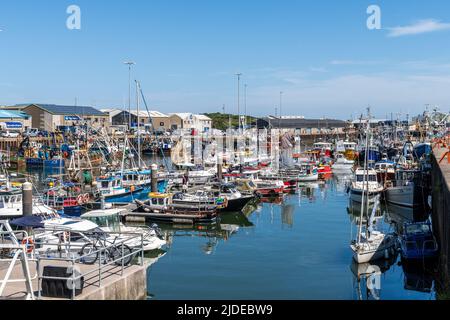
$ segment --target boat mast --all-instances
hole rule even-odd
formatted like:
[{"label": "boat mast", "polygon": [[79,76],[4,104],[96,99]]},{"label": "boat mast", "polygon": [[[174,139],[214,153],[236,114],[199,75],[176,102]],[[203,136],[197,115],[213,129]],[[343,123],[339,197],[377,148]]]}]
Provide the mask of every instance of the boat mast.
[{"label": "boat mast", "polygon": [[138,84],[136,80],[136,96],[137,102],[136,100],[137,106],[137,128],[138,146],[138,167],[141,168],[141,145],[140,126],[140,112],[139,105],[140,101],[138,91]]},{"label": "boat mast", "polygon": [[368,119],[367,120],[366,135],[365,140],[365,147],[364,168],[363,181],[362,186],[363,186],[362,190],[361,201],[360,220],[358,234],[358,242],[361,242],[362,226],[362,225],[365,203],[364,204],[365,198],[365,187],[367,183],[367,195],[368,193],[368,181],[366,184],[366,180],[368,180],[368,145],[369,141],[370,115],[370,109],[368,109],[369,115]]}]

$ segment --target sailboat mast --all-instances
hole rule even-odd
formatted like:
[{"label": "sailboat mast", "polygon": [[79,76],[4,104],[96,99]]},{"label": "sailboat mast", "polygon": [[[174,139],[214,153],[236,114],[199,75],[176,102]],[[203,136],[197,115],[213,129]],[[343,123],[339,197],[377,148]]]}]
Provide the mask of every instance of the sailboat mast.
[{"label": "sailboat mast", "polygon": [[369,141],[370,117],[370,113],[369,111],[369,116],[367,120],[366,132],[365,143],[365,150],[364,165],[363,184],[362,182],[363,189],[362,187],[361,204],[360,221],[359,225],[358,238],[358,242],[362,241],[361,240],[362,229],[362,225],[365,203],[365,186],[367,186],[367,195],[368,193],[368,182],[366,182],[368,179],[368,145]]}]

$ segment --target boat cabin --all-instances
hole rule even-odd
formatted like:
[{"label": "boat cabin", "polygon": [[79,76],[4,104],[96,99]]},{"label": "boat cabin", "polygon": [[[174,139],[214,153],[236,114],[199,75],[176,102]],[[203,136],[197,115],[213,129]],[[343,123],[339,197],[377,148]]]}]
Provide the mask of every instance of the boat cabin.
[{"label": "boat cabin", "polygon": [[127,210],[121,209],[110,209],[106,210],[99,210],[91,211],[81,215],[81,218],[92,222],[104,229],[108,229],[108,231],[113,232],[121,232],[120,214]]},{"label": "boat cabin", "polygon": [[366,174],[366,170],[362,169],[358,169],[355,173],[355,182],[360,182],[358,183],[367,182],[376,182],[378,181],[377,176],[377,174],[375,170],[371,169],[367,171],[367,177]]},{"label": "boat cabin", "polygon": [[122,185],[122,180],[120,176],[102,176],[97,179],[97,187],[100,193],[104,195],[107,195],[114,194],[118,191],[122,191],[124,189]]}]

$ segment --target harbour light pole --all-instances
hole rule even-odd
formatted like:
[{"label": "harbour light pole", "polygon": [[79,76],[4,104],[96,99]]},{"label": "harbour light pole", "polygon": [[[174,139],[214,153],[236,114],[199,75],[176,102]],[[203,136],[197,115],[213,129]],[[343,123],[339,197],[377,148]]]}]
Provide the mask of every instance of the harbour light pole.
[{"label": "harbour light pole", "polygon": [[279,114],[280,112],[279,119],[279,130],[280,128],[281,123],[282,111],[282,99],[283,93],[284,92],[280,91],[279,104],[279,109],[280,107]]},{"label": "harbour light pole", "polygon": [[127,65],[128,65],[129,77],[129,92],[128,103],[129,121],[129,130],[131,130],[131,68],[134,64],[135,66],[135,62],[129,61],[127,61],[123,63]]},{"label": "harbour light pole", "polygon": [[244,86],[244,124],[246,127],[247,115],[247,89],[248,85],[246,83]]},{"label": "harbour light pole", "polygon": [[238,131],[240,132],[241,123],[240,112],[240,78],[242,75],[242,73],[236,73],[237,79],[237,86],[238,84],[237,93],[237,98],[238,116]]}]

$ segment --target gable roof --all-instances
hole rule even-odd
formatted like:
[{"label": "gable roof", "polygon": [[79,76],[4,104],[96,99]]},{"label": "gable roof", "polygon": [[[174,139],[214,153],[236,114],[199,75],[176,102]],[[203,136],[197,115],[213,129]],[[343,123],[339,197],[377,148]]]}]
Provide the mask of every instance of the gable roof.
[{"label": "gable roof", "polygon": [[32,104],[26,107],[35,106],[48,112],[57,115],[75,115],[98,116],[106,116],[107,114],[100,111],[92,107],[86,106],[67,106],[63,105],[45,104]]}]

